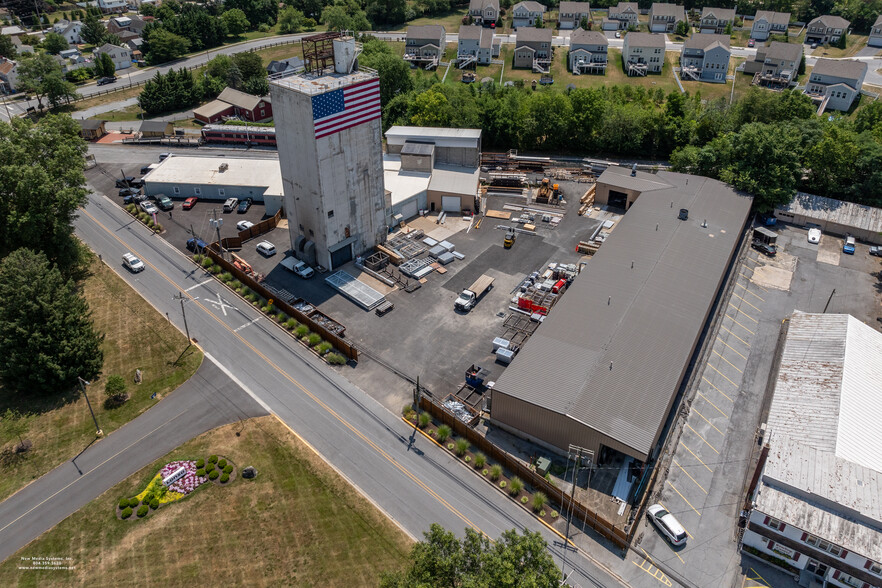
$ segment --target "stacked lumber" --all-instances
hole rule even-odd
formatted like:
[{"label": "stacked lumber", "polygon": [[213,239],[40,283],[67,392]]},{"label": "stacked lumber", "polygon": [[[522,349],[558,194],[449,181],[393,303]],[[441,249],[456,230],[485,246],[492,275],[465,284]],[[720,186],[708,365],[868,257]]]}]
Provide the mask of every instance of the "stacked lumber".
[{"label": "stacked lumber", "polygon": [[576,252],[582,254],[592,255],[599,249],[600,245],[594,242],[590,242],[580,241],[576,248]]},{"label": "stacked lumber", "polygon": [[593,206],[595,200],[596,192],[596,183],[591,185],[585,193],[580,199],[580,207],[578,213],[579,217],[583,215]]},{"label": "stacked lumber", "polygon": [[390,261],[393,265],[397,266],[404,262],[405,258],[398,252],[394,249],[386,247],[382,245],[377,245],[377,250],[387,255]]}]

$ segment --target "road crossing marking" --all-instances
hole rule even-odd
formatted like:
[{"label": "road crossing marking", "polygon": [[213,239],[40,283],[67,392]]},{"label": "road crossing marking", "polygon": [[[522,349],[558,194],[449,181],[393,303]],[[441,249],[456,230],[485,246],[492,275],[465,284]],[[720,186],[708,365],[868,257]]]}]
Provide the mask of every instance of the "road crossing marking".
[{"label": "road crossing marking", "polygon": [[260,317],[258,317],[240,326],[233,330],[233,332],[238,332],[243,329],[255,323],[260,320]]},{"label": "road crossing marking", "polygon": [[185,291],[188,292],[199,287],[216,281],[215,280],[214,278],[213,278],[200,283],[198,283],[186,289]]}]

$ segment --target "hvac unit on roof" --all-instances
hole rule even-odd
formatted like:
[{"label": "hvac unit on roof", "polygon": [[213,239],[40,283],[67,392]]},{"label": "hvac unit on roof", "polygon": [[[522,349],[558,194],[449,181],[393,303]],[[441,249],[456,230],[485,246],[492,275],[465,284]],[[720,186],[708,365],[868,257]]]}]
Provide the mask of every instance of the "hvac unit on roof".
[{"label": "hvac unit on roof", "polygon": [[229,165],[228,163],[224,162],[220,164],[219,168],[219,172],[224,172],[228,169]]}]

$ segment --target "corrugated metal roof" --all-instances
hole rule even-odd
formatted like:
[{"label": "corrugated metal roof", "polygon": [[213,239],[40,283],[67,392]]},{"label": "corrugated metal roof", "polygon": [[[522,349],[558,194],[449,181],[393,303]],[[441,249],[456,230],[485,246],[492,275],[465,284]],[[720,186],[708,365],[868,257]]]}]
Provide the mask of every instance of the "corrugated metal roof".
[{"label": "corrugated metal roof", "polygon": [[768,420],[770,452],[756,503],[758,509],[813,534],[826,538],[846,548],[882,562],[882,424],[882,335],[849,315],[806,314],[797,312],[791,318]]},{"label": "corrugated metal roof", "polygon": [[[267,187],[265,194],[275,193],[270,188],[280,190],[276,193],[281,194],[281,172],[278,159],[259,159],[183,156],[173,155],[165,159],[144,177],[146,184],[161,183],[204,186],[209,185],[224,186]],[[221,164],[228,165],[221,172]]]},{"label": "corrugated metal roof", "polygon": [[469,168],[457,166],[440,165],[436,165],[432,172],[432,176],[428,185],[428,190],[452,194],[465,195],[477,195],[480,170],[476,168]]},{"label": "corrugated metal roof", "polygon": [[386,131],[385,136],[389,145],[401,145],[410,140],[434,143],[437,147],[457,147],[478,148],[481,136],[481,129],[462,129],[431,127],[394,126]]},{"label": "corrugated metal roof", "polygon": [[[495,390],[571,417],[643,454],[649,454],[656,436],[667,417],[667,407],[680,384],[680,377],[690,357],[750,209],[751,200],[718,181],[662,171],[652,179],[609,170],[604,173],[607,183],[640,181],[649,190],[642,193],[534,335],[495,384]],[[680,208],[689,208],[689,221],[680,221],[677,217]]]},{"label": "corrugated metal roof", "polygon": [[789,204],[777,208],[776,212],[780,211],[835,223],[847,227],[852,227],[873,232],[882,232],[882,209],[848,202],[841,201],[830,198],[799,192]]}]

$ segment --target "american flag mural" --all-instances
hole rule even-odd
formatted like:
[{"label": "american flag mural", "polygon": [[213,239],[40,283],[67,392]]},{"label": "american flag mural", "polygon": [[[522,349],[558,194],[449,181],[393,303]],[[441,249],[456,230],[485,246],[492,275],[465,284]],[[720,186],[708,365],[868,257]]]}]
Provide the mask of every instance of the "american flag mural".
[{"label": "american flag mural", "polygon": [[312,105],[315,134],[315,138],[321,138],[381,117],[382,113],[381,107],[379,79],[371,79],[343,88],[312,97]]}]

